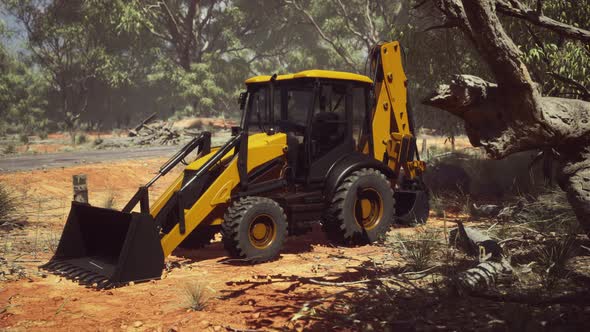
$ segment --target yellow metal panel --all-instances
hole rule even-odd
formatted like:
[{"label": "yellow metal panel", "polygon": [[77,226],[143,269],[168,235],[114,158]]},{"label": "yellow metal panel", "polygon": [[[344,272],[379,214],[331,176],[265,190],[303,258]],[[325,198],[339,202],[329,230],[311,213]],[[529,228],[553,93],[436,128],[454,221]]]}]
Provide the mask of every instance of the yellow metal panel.
[{"label": "yellow metal panel", "polygon": [[[175,248],[211,213],[217,204],[226,203],[229,199],[229,195],[222,194],[221,197],[225,197],[225,201],[220,200],[220,193],[229,186],[232,190],[239,182],[239,177],[237,165],[237,156],[233,156],[226,168],[209,187],[189,210],[185,210],[186,233],[181,235],[178,224],[167,234],[162,238],[161,242],[165,257],[170,255]],[[271,135],[261,133],[249,137],[248,146],[248,159],[247,168],[248,172],[254,168],[283,155],[286,148],[286,135],[282,133]],[[221,220],[215,220],[213,224],[217,224]],[[227,158],[234,154],[230,151]]]},{"label": "yellow metal panel", "polygon": [[399,128],[399,133],[405,135],[411,135],[407,111],[406,100],[407,96],[406,83],[407,79],[403,69],[402,63],[401,48],[398,41],[387,43],[381,47],[381,53],[383,65],[384,79],[385,86],[389,95],[393,108],[394,115]]},{"label": "yellow metal panel", "polygon": [[[184,173],[181,173],[178,177],[166,190],[152,205],[150,208],[150,214],[154,217],[158,216],[157,215],[169,200],[174,193],[180,189],[182,182]],[[213,148],[210,153],[206,155],[199,158],[188,165],[185,169],[188,170],[198,170],[219,148]]]},{"label": "yellow metal panel", "polygon": [[[216,148],[212,148],[210,153],[199,158],[189,164],[185,169],[186,170],[197,170],[208,160],[212,157],[219,148],[218,147]],[[231,156],[231,154],[228,155]]]},{"label": "yellow metal panel", "polygon": [[[376,88],[379,93],[375,110],[373,117],[372,125],[374,144],[374,159],[382,160],[389,144],[391,149],[393,145],[391,133],[397,133],[402,136],[407,135],[412,135],[410,129],[406,105],[406,77],[402,65],[401,49],[398,42],[394,41],[382,45],[380,50],[384,77],[383,83]],[[391,111],[398,127],[396,132],[391,119]]]},{"label": "yellow metal panel", "polygon": [[[300,78],[319,78],[334,79],[355,81],[372,84],[372,80],[366,76],[353,73],[336,71],[325,70],[321,70],[313,69],[291,74],[278,75],[276,79],[279,81],[282,80],[288,80]],[[244,82],[247,84],[254,83],[261,83],[270,82],[271,76],[267,75],[263,75],[250,78]]]}]

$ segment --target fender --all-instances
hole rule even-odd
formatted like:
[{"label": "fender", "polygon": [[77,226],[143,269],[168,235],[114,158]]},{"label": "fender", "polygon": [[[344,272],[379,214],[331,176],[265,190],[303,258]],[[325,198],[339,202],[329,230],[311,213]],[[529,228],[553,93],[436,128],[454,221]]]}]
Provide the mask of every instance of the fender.
[{"label": "fender", "polygon": [[363,168],[372,168],[381,171],[384,175],[390,179],[395,177],[395,172],[381,162],[368,155],[358,152],[353,152],[337,160],[330,169],[326,178],[324,189],[324,197],[329,201],[330,201],[338,185],[348,176],[353,172]]}]

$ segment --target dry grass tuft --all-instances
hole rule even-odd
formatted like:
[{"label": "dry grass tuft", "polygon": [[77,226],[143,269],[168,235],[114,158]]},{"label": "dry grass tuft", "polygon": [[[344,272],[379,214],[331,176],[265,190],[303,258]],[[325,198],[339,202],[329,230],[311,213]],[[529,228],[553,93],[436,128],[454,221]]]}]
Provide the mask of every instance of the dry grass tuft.
[{"label": "dry grass tuft", "polygon": [[411,235],[406,235],[396,234],[393,239],[392,244],[393,249],[402,256],[402,257],[414,271],[421,271],[431,266],[439,247],[440,243],[437,232],[425,229],[420,229]]},{"label": "dry grass tuft", "polygon": [[110,209],[114,209],[116,201],[116,199],[115,194],[111,191],[110,190],[107,194],[107,195],[102,202],[100,206],[104,208]]},{"label": "dry grass tuft", "polygon": [[187,304],[187,308],[194,311],[202,311],[206,306],[211,297],[208,293],[208,287],[201,282],[189,282],[185,287],[185,293]]},{"label": "dry grass tuft", "polygon": [[13,226],[19,221],[20,217],[17,207],[17,202],[13,195],[9,191],[1,182],[0,184],[0,227]]},{"label": "dry grass tuft", "polygon": [[571,259],[574,257],[576,249],[575,242],[575,235],[569,233],[568,235],[556,241],[550,241],[543,247],[538,250],[539,265],[542,269],[541,274],[544,286],[548,289],[551,289],[555,287],[559,280],[567,277],[568,271],[567,266]]},{"label": "dry grass tuft", "polygon": [[556,188],[547,190],[535,197],[526,199],[526,197],[520,198],[523,208],[514,217],[514,221],[518,223],[525,223],[529,224],[531,228],[541,232],[547,232],[554,231],[560,233],[568,233],[578,227],[577,219],[570,205],[564,192]]}]

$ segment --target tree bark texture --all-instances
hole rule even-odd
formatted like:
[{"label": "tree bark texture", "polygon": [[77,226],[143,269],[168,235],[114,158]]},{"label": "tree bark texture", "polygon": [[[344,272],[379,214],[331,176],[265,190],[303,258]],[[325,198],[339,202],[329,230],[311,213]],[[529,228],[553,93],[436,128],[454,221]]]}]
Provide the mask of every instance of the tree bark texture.
[{"label": "tree bark texture", "polygon": [[[504,30],[496,12],[516,11],[511,16],[517,16],[524,11],[531,15],[517,0],[436,0],[437,7],[465,33],[489,67],[497,83],[488,82],[478,77],[467,75],[455,75],[450,84],[440,85],[423,103],[443,109],[463,119],[470,142],[475,146],[483,147],[490,157],[500,159],[517,152],[535,149],[554,149],[559,155],[560,168],[559,185],[567,192],[568,198],[582,226],[590,233],[590,103],[580,100],[542,96],[521,58],[520,51]],[[572,33],[582,39],[590,32],[575,28]],[[554,29],[566,29],[562,24]],[[543,19],[543,25],[549,20]]]}]

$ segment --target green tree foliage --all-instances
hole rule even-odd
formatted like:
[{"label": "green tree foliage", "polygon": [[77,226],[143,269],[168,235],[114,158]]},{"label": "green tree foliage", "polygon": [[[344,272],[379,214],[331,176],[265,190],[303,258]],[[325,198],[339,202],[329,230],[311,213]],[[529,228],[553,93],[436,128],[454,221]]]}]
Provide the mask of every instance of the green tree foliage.
[{"label": "green tree foliage", "polygon": [[[26,50],[18,56],[5,48],[0,48],[0,121],[7,127],[34,130],[54,123],[65,129],[73,131],[80,126],[108,128],[127,126],[153,112],[164,118],[174,115],[183,116],[237,115],[236,98],[247,77],[262,74],[294,72],[306,69],[320,68],[367,73],[366,57],[372,45],[380,41],[400,40],[405,50],[405,67],[409,82],[409,94],[418,126],[437,129],[438,133],[453,136],[462,130],[460,122],[447,113],[425,107],[419,102],[428,92],[454,74],[470,73],[489,79],[487,70],[462,34],[445,26],[438,12],[429,1],[331,0],[322,1],[302,0],[5,0],[0,7],[4,13],[11,15],[25,28]],[[590,48],[579,42],[567,41],[553,33],[510,18],[505,18],[509,33],[521,48],[528,66],[547,95],[588,98],[588,71]],[[575,26],[588,28],[590,17],[589,0],[577,1],[545,0],[542,5],[545,15]],[[537,1],[526,0],[534,9]]]},{"label": "green tree foliage", "polygon": [[[536,82],[540,83],[544,94],[554,96],[590,100],[590,78],[588,70],[590,66],[590,45],[579,41],[566,39],[548,30],[532,26],[528,23],[518,20],[507,20],[511,35],[524,53],[524,59]],[[543,14],[566,24],[585,29],[590,29],[590,0],[574,1],[547,0],[542,2],[542,10]],[[536,1],[525,1],[531,8],[536,8]]]},{"label": "green tree foliage", "polygon": [[[0,44],[0,134],[21,132],[29,133],[43,129],[47,126],[48,122],[45,115],[46,97],[42,92],[47,90],[42,77],[31,68],[31,63],[16,60],[16,55],[12,53]],[[4,27],[0,25],[0,37],[4,40],[9,39],[9,34]]]}]

